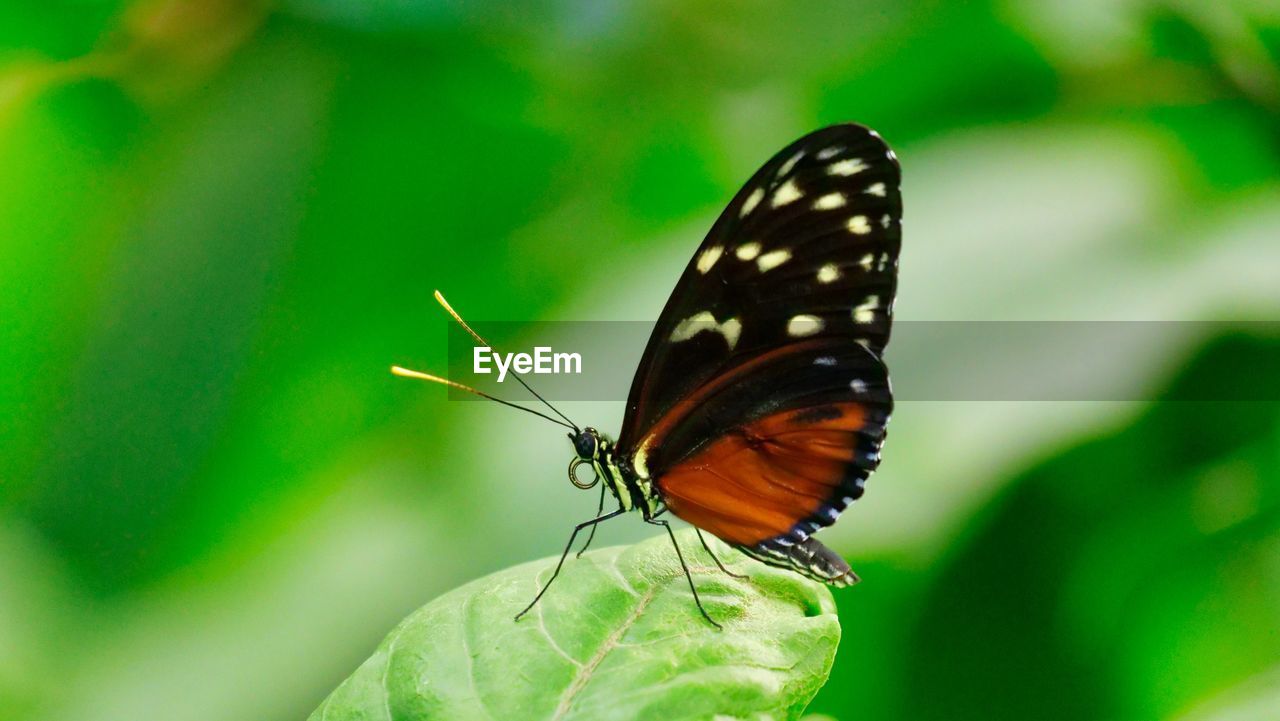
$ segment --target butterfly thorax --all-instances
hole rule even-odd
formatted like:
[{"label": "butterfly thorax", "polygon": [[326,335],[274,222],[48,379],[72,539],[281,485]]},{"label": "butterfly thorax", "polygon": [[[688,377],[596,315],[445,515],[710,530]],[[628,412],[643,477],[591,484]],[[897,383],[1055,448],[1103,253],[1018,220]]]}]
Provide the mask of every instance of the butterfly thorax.
[{"label": "butterfly thorax", "polygon": [[[627,511],[639,509],[646,518],[652,517],[662,506],[662,502],[649,478],[639,476],[625,459],[619,457],[616,445],[612,439],[593,428],[587,427],[575,435],[571,435],[578,456],[571,468],[578,463],[590,463],[597,479],[602,480],[621,508]],[[580,487],[591,487],[580,483],[574,481]]]}]

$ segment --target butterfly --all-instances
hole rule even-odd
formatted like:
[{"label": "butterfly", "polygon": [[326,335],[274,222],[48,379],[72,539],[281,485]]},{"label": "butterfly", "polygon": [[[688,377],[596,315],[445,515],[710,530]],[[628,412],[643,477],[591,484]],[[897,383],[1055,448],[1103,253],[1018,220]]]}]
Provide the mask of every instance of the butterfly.
[{"label": "butterfly", "polygon": [[[814,537],[863,494],[865,481],[878,466],[894,401],[883,354],[890,336],[901,236],[900,166],[894,153],[876,132],[858,124],[840,124],[812,132],[779,151],[751,177],[725,208],[682,273],[653,330],[632,382],[621,431],[615,440],[591,427],[578,427],[519,378],[559,419],[436,376],[394,367],[396,374],[441,382],[541,416],[569,428],[574,452],[568,479],[579,488],[602,486],[597,516],[576,526],[553,574],[517,619],[532,608],[556,579],[579,534],[590,528],[589,545],[597,524],[634,510],[648,523],[666,528],[699,610],[709,623],[719,626],[706,612],[665,513],[694,525],[705,549],[728,574],[701,534],[705,530],[750,557],[834,586],[848,586],[859,580],[845,560]],[[437,293],[437,300],[480,344],[487,345]],[[590,481],[579,478],[582,465],[594,472]],[[618,508],[603,512],[607,493]]]}]

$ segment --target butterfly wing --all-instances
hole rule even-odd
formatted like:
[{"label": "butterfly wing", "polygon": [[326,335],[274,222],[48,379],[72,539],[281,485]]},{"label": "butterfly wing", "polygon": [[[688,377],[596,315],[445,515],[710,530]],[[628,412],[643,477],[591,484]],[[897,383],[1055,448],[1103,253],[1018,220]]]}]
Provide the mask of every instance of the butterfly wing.
[{"label": "butterfly wing", "polygon": [[889,337],[900,235],[901,208],[898,161],[877,134],[863,126],[848,124],[822,129],[795,142],[766,163],[731,201],[685,269],[654,330],[633,383],[618,447],[639,474],[652,478],[672,512],[734,544],[781,565],[797,566],[796,554],[809,549],[814,560],[798,565],[829,581],[840,568],[820,569],[827,556],[809,544],[808,534],[832,522],[845,505],[861,495],[862,483],[875,467],[892,403],[881,355]]}]

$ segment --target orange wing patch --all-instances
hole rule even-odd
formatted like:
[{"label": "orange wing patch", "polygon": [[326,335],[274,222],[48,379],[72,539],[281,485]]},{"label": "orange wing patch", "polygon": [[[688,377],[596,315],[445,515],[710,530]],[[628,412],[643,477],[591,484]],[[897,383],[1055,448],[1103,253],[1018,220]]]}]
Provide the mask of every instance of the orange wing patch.
[{"label": "orange wing patch", "polygon": [[809,517],[832,498],[854,458],[858,432],[864,428],[865,410],[859,403],[845,402],[777,413],[731,431],[656,479],[665,503],[675,515],[733,544],[752,545],[788,532],[796,523]]}]

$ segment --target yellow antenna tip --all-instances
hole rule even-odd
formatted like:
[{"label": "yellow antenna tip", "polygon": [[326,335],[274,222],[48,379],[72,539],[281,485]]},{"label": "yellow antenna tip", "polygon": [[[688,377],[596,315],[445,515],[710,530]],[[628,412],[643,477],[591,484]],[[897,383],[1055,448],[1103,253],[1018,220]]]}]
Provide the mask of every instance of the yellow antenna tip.
[{"label": "yellow antenna tip", "polygon": [[421,379],[425,380],[438,381],[443,380],[434,376],[398,366],[391,366],[391,373],[396,376]]}]

